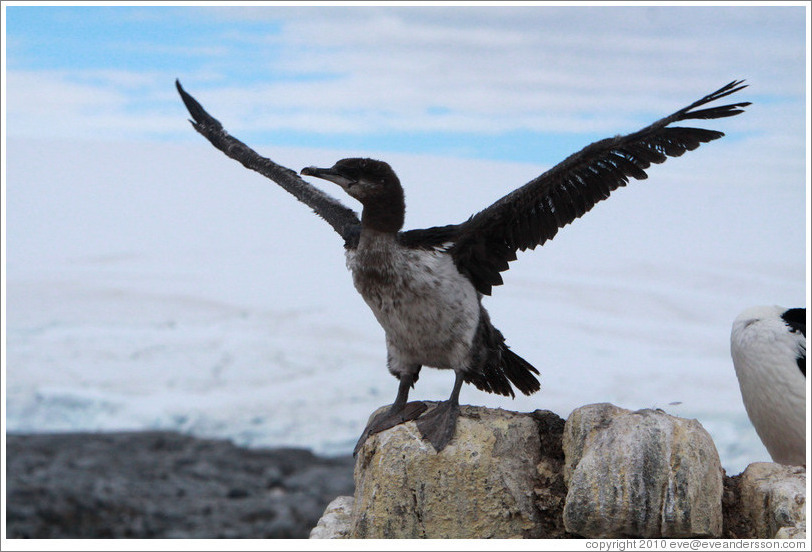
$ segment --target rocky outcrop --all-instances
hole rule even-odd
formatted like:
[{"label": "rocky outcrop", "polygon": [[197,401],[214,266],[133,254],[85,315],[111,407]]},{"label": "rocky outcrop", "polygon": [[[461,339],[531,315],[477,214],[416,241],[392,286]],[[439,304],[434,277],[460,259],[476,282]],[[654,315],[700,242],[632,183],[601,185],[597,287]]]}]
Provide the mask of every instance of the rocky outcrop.
[{"label": "rocky outcrop", "polygon": [[761,462],[750,464],[738,478],[739,501],[741,514],[745,519],[749,528],[747,537],[758,538],[805,538],[805,505],[806,485],[805,468],[798,466],[789,466],[773,463]]},{"label": "rocky outcrop", "polygon": [[589,538],[619,538],[630,536],[649,538],[670,537],[719,537],[722,532],[722,506],[723,473],[717,452],[710,436],[697,421],[673,417],[659,410],[646,409],[634,412],[606,404],[584,406],[573,412],[566,422],[563,447],[566,459],[564,475],[568,490],[563,516],[567,531]]},{"label": "rocky outcrop", "polygon": [[542,411],[526,414],[463,405],[455,439],[440,454],[421,439],[412,421],[371,437],[360,451],[355,466],[356,495],[331,504],[331,510],[313,531],[312,538],[416,538],[717,537],[755,537],[804,538],[805,479],[802,468],[753,464],[738,478],[725,478],[713,441],[698,421],[673,417],[659,410],[628,411],[606,403],[576,409],[565,423],[553,413]]}]

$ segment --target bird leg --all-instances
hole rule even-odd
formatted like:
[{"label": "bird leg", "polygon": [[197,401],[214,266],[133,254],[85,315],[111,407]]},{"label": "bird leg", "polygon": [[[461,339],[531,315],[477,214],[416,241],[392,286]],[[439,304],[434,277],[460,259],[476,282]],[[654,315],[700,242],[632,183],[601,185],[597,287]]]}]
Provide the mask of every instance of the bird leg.
[{"label": "bird leg", "polygon": [[414,375],[410,374],[403,374],[400,378],[398,393],[395,401],[390,408],[390,409],[377,415],[370,421],[356,444],[352,456],[356,456],[358,452],[367,439],[372,435],[394,427],[402,423],[418,418],[428,407],[425,403],[418,401],[407,403],[408,393],[414,382]]},{"label": "bird leg", "polygon": [[416,424],[423,438],[429,440],[437,452],[442,451],[454,436],[459,410],[459,395],[463,381],[462,373],[457,372],[453,390],[449,399],[439,404],[432,410],[417,420]]}]

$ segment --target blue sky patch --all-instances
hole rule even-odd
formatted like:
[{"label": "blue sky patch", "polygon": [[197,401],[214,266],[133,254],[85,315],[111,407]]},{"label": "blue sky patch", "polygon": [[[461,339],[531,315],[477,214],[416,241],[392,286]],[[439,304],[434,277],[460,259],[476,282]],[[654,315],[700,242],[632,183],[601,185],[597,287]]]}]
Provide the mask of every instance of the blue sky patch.
[{"label": "blue sky patch", "polygon": [[[669,8],[667,13],[655,7],[591,10],[540,6],[520,8],[481,8],[142,6],[6,6],[8,137],[20,136],[166,140],[189,139],[176,117],[185,117],[173,86],[176,77],[223,123],[244,139],[295,146],[439,154],[552,164],[597,139],[638,129],[733,79],[745,77],[752,86],[745,93],[762,108],[733,124],[735,137],[803,131],[805,10],[797,8]],[[800,143],[795,139],[775,139],[775,143]],[[702,50],[701,57],[686,54]]]}]

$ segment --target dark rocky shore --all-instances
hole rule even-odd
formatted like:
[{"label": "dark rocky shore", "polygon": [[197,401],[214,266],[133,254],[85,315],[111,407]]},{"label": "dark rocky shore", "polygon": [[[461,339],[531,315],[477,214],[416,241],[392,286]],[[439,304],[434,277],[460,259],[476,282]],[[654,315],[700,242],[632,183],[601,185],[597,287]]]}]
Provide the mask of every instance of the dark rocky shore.
[{"label": "dark rocky shore", "polygon": [[100,433],[7,435],[7,538],[307,538],[327,505],[337,495],[353,495],[353,457],[321,458],[304,449],[244,449],[225,441],[201,439],[169,432]]}]

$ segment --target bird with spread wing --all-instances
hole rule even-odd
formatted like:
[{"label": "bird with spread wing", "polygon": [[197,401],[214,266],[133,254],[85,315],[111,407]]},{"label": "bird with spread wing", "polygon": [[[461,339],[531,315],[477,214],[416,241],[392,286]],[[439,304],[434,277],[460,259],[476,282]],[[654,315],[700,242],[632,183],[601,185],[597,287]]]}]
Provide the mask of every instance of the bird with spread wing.
[{"label": "bird with spread wing", "polygon": [[[356,453],[371,435],[414,419],[422,437],[440,452],[454,439],[462,383],[469,383],[486,392],[514,397],[514,387],[527,396],[539,390],[538,370],[508,347],[501,332],[494,327],[480,299],[502,283],[501,275],[517,257],[517,252],[535,248],[553,238],[560,229],[586,213],[631,179],[645,179],[651,164],[658,164],[724,136],[721,131],[673,125],[682,121],[718,119],[738,115],[750,102],[708,106],[747,87],[737,80],[636,132],[596,141],[461,223],[404,231],[405,203],[403,189],[396,174],[386,162],[364,158],[344,158],[328,168],[305,167],[300,174],[331,181],[362,204],[361,215],[301,178],[296,172],[263,157],[231,135],[176,81],[177,89],[192,118],[192,127],[228,156],[277,183],[321,217],[342,237],[355,286],[385,331],[388,369],[400,382],[394,404],[370,420],[355,448]],[[408,402],[408,396],[424,366],[455,371],[455,382],[449,399],[429,408],[423,401]]]}]

